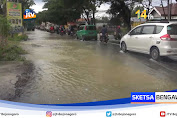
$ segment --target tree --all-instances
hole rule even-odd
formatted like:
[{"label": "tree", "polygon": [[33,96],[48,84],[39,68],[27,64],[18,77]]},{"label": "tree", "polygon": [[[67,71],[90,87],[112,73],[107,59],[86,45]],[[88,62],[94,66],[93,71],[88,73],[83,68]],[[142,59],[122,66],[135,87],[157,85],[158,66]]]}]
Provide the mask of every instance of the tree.
[{"label": "tree", "polygon": [[[146,10],[147,8],[147,12],[145,13],[149,14],[150,10],[152,7],[152,0],[144,0],[140,2],[143,6]],[[145,19],[148,20],[148,17]]]},{"label": "tree", "polygon": [[131,15],[132,17],[136,17],[138,15],[135,14],[138,10],[143,11],[144,9],[145,8],[141,6],[137,6],[132,10]]},{"label": "tree", "polygon": [[111,6],[108,12],[108,13],[112,14],[113,18],[121,18],[128,28],[130,31],[131,27],[131,21],[130,20],[131,16],[131,12],[128,6],[128,4],[127,6],[124,0],[116,0],[118,1],[111,0]]},{"label": "tree", "polygon": [[4,15],[5,17],[6,10],[6,6],[5,8],[6,4],[6,0],[0,0],[0,14]]},{"label": "tree", "polygon": [[[88,24],[92,23],[91,22],[89,16],[91,16],[92,14],[93,24],[95,24],[95,19],[96,7],[98,7],[99,6],[101,2],[98,0],[42,0],[47,3],[44,6],[44,8],[48,8],[48,12],[50,12],[50,17],[55,18],[51,21],[56,22],[60,22],[62,18],[62,22],[65,23],[68,21],[74,21],[79,18],[80,18],[81,14],[84,17]],[[58,18],[55,17],[56,13]]]},{"label": "tree", "polygon": [[25,9],[29,9],[30,6],[35,5],[35,4],[34,0],[19,0],[20,3],[22,3],[22,11],[25,11]]},{"label": "tree", "polygon": [[48,10],[45,12],[41,12],[45,15],[44,16],[48,15],[47,16],[46,20],[50,22],[52,22],[58,24],[65,24],[69,21],[74,21],[79,18],[80,18],[80,11],[76,6],[74,2],[74,1],[77,2],[74,0],[72,1],[70,0],[72,2],[69,4],[68,5],[69,1],[69,0],[44,0],[44,2],[46,2],[43,8],[47,8]]},{"label": "tree", "polygon": [[126,25],[129,30],[131,29],[131,12],[134,8],[135,5],[142,2],[142,0],[104,0],[102,1],[110,3],[111,6],[109,10],[108,9],[108,13],[110,13],[111,14],[113,19],[119,19],[119,21],[121,21]]},{"label": "tree", "polygon": [[10,29],[10,25],[6,17],[5,17],[1,15],[0,16],[0,47],[4,47],[7,43],[7,40],[6,39],[9,34]]}]

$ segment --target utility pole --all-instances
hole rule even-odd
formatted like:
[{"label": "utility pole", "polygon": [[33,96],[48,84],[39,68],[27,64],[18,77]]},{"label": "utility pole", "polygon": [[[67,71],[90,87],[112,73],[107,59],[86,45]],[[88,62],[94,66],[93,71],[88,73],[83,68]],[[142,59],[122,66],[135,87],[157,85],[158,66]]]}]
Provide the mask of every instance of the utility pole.
[{"label": "utility pole", "polygon": [[173,8],[172,0],[169,2],[171,2],[170,5],[170,22],[171,20],[171,19],[172,15],[171,17],[172,11],[172,6]]},{"label": "utility pole", "polygon": [[170,0],[167,0],[168,10],[168,21],[170,21],[170,3],[169,5]]},{"label": "utility pole", "polygon": [[161,1],[161,3],[163,10],[165,17],[165,21],[166,19],[166,15],[163,4],[162,0]]}]

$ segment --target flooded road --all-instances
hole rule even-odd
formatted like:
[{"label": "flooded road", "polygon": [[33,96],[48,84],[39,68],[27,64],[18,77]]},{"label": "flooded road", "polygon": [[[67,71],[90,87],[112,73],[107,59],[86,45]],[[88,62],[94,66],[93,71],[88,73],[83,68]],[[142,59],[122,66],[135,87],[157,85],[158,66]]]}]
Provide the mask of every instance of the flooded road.
[{"label": "flooded road", "polygon": [[31,40],[22,43],[23,48],[29,52],[26,56],[27,60],[29,60],[33,62],[35,66],[34,72],[35,76],[34,80],[32,80],[23,88],[23,92],[20,97],[16,98],[15,101],[20,102],[39,104],[53,104],[76,103],[99,101],[117,99],[121,98],[130,97],[131,92],[144,92],[165,91],[170,90],[177,89],[177,61],[166,60],[161,62],[157,62],[150,60],[148,56],[140,54],[130,52],[125,54],[120,52],[119,46],[110,43],[108,44],[93,41],[89,41],[85,42],[74,39],[64,36],[62,37],[56,34],[52,34],[38,30],[34,31],[36,32],[27,32],[27,34]]}]

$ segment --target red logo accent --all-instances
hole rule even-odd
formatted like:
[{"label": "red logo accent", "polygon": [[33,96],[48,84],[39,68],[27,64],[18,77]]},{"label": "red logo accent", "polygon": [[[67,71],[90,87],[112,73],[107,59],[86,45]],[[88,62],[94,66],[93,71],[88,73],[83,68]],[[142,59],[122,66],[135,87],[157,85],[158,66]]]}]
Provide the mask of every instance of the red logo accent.
[{"label": "red logo accent", "polygon": [[165,111],[161,111],[160,113],[160,117],[165,117],[166,116],[166,112]]}]

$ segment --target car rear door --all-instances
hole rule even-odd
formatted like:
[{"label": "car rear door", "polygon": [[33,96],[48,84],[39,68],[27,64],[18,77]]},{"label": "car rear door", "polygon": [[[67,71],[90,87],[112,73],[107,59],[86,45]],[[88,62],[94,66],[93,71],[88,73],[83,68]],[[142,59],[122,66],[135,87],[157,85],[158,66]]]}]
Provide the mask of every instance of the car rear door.
[{"label": "car rear door", "polygon": [[86,27],[87,33],[89,36],[93,36],[97,35],[96,30],[96,26],[88,26]]},{"label": "car rear door", "polygon": [[168,26],[167,27],[167,32],[170,36],[171,37],[171,41],[169,41],[171,48],[177,49],[177,24],[172,24]]}]

